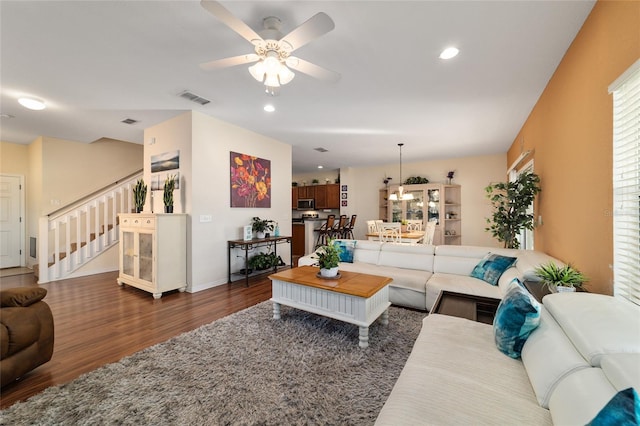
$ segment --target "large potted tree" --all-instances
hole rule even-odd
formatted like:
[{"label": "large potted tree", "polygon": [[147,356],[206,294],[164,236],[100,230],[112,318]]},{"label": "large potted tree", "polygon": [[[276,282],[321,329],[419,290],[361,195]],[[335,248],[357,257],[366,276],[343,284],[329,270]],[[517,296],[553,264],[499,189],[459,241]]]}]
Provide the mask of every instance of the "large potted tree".
[{"label": "large potted tree", "polygon": [[539,176],[532,172],[522,172],[514,182],[501,182],[489,185],[485,189],[487,198],[490,200],[493,212],[491,218],[487,218],[488,227],[484,230],[491,232],[493,237],[504,243],[504,248],[520,248],[520,243],[517,237],[523,229],[533,230],[534,224],[534,215],[528,211],[536,196],[541,191]]}]

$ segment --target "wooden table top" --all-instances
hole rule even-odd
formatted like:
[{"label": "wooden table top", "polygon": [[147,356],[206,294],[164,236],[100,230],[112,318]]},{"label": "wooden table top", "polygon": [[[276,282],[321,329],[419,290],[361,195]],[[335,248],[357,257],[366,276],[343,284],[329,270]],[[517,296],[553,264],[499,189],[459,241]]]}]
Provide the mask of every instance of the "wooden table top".
[{"label": "wooden table top", "polygon": [[390,279],[392,278],[346,271],[340,271],[340,278],[334,279],[330,279],[318,278],[319,268],[311,266],[303,266],[286,270],[268,276],[272,280],[277,280],[314,287],[365,298],[369,298],[394,280]]}]

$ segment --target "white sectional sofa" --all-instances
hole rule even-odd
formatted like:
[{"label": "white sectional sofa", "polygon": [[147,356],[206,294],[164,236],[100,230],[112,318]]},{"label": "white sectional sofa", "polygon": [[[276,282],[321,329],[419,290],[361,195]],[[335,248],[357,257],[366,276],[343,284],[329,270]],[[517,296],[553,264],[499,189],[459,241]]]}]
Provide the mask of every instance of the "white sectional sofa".
[{"label": "white sectional sofa", "polygon": [[[559,293],[545,296],[541,307],[540,324],[525,341],[520,360],[511,358],[496,349],[493,326],[453,316],[433,314],[427,316],[407,362],[377,420],[376,425],[548,425],[584,425],[590,422],[617,392],[630,387],[640,392],[640,306],[609,296],[586,293]],[[561,262],[541,252],[466,246],[437,246],[384,243],[357,240],[353,263],[341,263],[339,269],[392,277],[390,300],[393,304],[430,311],[441,290],[445,290],[501,299],[514,278],[532,278],[534,267],[549,261]],[[488,252],[517,258],[515,265],[505,271],[495,286],[469,276],[474,267]],[[300,259],[298,265],[312,265],[315,261],[312,255]]]},{"label": "white sectional sofa", "polygon": [[462,424],[485,425],[587,425],[617,392],[630,387],[640,390],[640,307],[609,296],[584,293],[560,293],[544,296],[540,324],[531,334],[524,345],[521,359],[513,359],[496,350],[492,326],[460,318],[435,314],[426,317],[409,359],[376,421],[376,425],[455,425]]},{"label": "white sectional sofa", "polygon": [[[391,277],[393,281],[390,285],[389,297],[392,304],[423,310],[430,311],[441,290],[445,290],[500,299],[508,284],[516,277],[532,277],[534,267],[552,260],[561,265],[560,261],[540,252],[533,251],[471,246],[440,246],[385,243],[375,241],[357,240],[354,251],[353,263],[340,262],[339,270],[358,272]],[[482,258],[490,252],[504,256],[517,257],[517,262],[502,275],[496,287],[469,275]],[[299,258],[298,266],[313,265],[316,261],[313,254]]]}]

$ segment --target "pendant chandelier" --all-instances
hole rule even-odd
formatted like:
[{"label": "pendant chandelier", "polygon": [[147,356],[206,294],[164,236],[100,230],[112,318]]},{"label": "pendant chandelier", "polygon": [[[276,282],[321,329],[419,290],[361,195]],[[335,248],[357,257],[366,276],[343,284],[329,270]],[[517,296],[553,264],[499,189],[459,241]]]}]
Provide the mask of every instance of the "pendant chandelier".
[{"label": "pendant chandelier", "polygon": [[400,150],[400,185],[397,191],[391,194],[388,199],[392,201],[407,200],[411,200],[414,198],[412,193],[404,193],[403,191],[404,189],[402,185],[402,149],[403,143],[398,143]]}]

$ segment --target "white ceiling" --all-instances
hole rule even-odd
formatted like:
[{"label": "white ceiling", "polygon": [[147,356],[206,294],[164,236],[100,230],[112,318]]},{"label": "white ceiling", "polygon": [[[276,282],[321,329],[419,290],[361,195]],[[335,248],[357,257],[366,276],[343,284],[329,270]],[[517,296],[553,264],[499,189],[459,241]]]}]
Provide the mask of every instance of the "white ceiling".
[{"label": "white ceiling", "polygon": [[[252,46],[202,8],[199,1],[0,1],[1,86],[0,113],[15,116],[1,119],[0,137],[1,141],[27,144],[42,135],[88,143],[104,137],[142,143],[144,129],[190,108],[293,145],[293,173],[313,172],[319,163],[330,169],[386,164],[397,159],[399,142],[404,142],[403,159],[413,161],[506,152],[595,2],[591,1],[227,1],[221,3],[258,32],[266,15],[280,17],[285,34],[322,10],[335,21],[335,30],[298,49],[294,55],[343,75],[337,83],[322,82],[300,73],[274,97],[267,96],[243,66],[208,72],[200,70],[199,63],[252,52]],[[31,95],[45,100],[49,107],[43,111],[30,111],[16,104],[18,95]],[[204,107],[176,96],[186,89],[212,101]],[[451,44],[461,49],[459,56],[447,62],[437,58],[441,50]],[[276,112],[267,114],[262,108],[268,102],[275,104]],[[135,126],[120,123],[126,117],[140,120]],[[329,149],[325,154],[313,150],[318,147]]]}]

